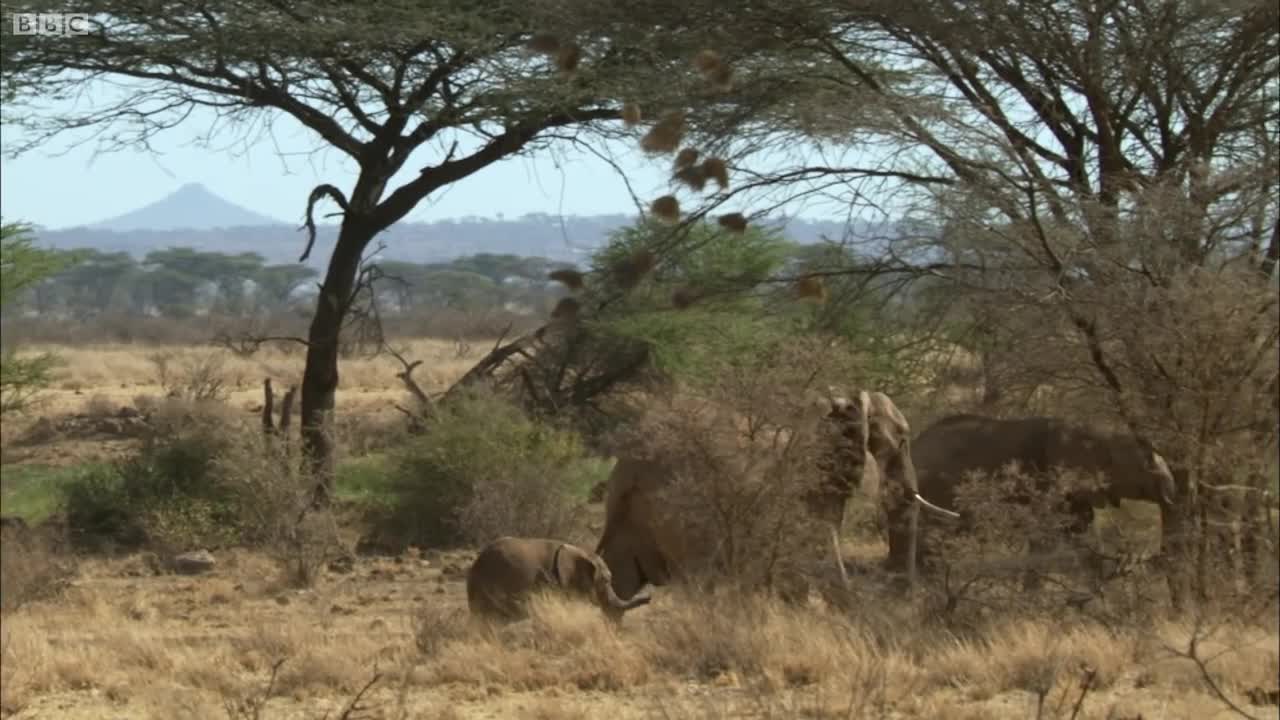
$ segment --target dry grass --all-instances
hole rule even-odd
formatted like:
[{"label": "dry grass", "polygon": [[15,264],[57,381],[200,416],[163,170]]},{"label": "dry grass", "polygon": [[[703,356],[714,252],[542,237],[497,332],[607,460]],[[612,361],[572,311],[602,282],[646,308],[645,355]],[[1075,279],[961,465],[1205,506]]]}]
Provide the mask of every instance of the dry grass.
[{"label": "dry grass", "polygon": [[[265,346],[251,357],[242,357],[220,347],[89,344],[72,346],[41,345],[28,347],[24,352],[55,351],[65,362],[52,386],[38,395],[29,415],[6,419],[0,434],[4,447],[4,463],[21,462],[60,466],[118,457],[134,446],[128,439],[109,437],[56,437],[33,447],[17,447],[12,443],[42,418],[57,418],[78,413],[107,418],[125,408],[152,409],[173,389],[181,390],[215,381],[221,384],[217,399],[248,423],[255,422],[263,401],[262,380],[270,376],[277,390],[277,405],[285,388],[300,383],[305,355]],[[395,374],[403,369],[395,359],[386,355],[373,358],[354,357],[342,360],[337,403],[341,409],[335,430],[341,449],[356,454],[387,445],[405,425],[403,416],[394,408],[397,403],[411,407],[406,390]],[[414,380],[428,393],[443,392],[487,351],[493,343],[477,341],[461,345],[457,341],[427,338],[394,343],[407,359],[424,361],[414,372]],[[160,364],[166,364],[169,377],[162,379]]]},{"label": "dry grass", "polygon": [[[467,622],[461,578],[469,553],[408,554],[396,559],[359,560],[351,575],[321,575],[313,587],[296,590],[270,557],[241,551],[218,554],[218,570],[201,578],[156,576],[142,556],[81,561],[61,593],[37,593],[0,622],[0,716],[19,718],[183,717],[228,719],[228,707],[260,707],[262,720],[331,717],[378,672],[383,676],[365,697],[366,717],[407,717],[472,718],[852,718],[1035,718],[1070,718],[1086,668],[1095,675],[1079,718],[1207,718],[1228,716],[1195,664],[1169,650],[1184,647],[1193,629],[1187,620],[1153,616],[1109,628],[1063,612],[1002,617],[989,611],[963,633],[951,633],[919,603],[905,603],[864,587],[843,609],[788,606],[763,598],[659,589],[652,605],[629,614],[621,629],[605,624],[597,608],[553,598],[535,600],[531,619],[490,633]],[[69,362],[59,388],[52,390],[45,412],[109,412],[160,392],[149,356],[157,348],[101,345],[57,349]],[[1230,698],[1256,717],[1277,717],[1276,707],[1248,707],[1247,692],[1274,689],[1280,670],[1277,627],[1235,623],[1223,624],[1200,646],[1212,678]],[[392,358],[344,360],[339,402],[352,419],[342,446],[351,450],[360,427],[376,427],[374,411],[399,422],[390,402],[403,397]],[[251,423],[266,374],[285,388],[301,375],[302,355],[265,350],[248,360],[226,352],[222,362],[231,409]],[[414,376],[428,392],[443,389],[490,346],[477,341],[462,358],[448,341],[413,342],[407,357],[426,361]],[[845,557],[868,565],[884,556],[884,545],[872,542],[850,543]],[[5,538],[5,571],[44,560]],[[61,456],[76,454],[59,441],[40,449]],[[175,357],[197,357],[209,349],[172,348]],[[269,694],[263,692],[273,667],[283,659]]]},{"label": "dry grass", "polygon": [[[52,388],[46,393],[48,410],[83,408],[90,400],[101,407],[131,405],[135,396],[160,393],[160,381],[156,357],[168,357],[171,371],[212,356],[220,359],[219,372],[234,401],[261,401],[261,380],[270,375],[280,388],[300,382],[304,361],[304,354],[265,346],[252,356],[243,357],[221,348],[186,346],[146,346],[123,344],[95,344],[74,346],[36,345],[23,348],[26,353],[55,352],[65,361]],[[395,344],[406,346],[405,358],[424,361],[413,377],[428,392],[441,390],[473,365],[492,345],[478,341],[461,348],[456,341],[437,339],[418,339]],[[399,392],[402,386],[395,376],[402,368],[390,355],[372,358],[353,357],[342,361],[339,391],[362,393],[392,390]]]},{"label": "dry grass", "polygon": [[[260,698],[273,665],[283,658],[262,718],[314,718],[337,710],[377,672],[384,674],[362,703],[389,718],[400,703],[413,717],[652,718],[703,717],[870,717],[1031,718],[1042,695],[1047,718],[1069,717],[1085,667],[1097,672],[1081,718],[1126,717],[1196,718],[1216,716],[1224,707],[1209,695],[1197,667],[1164,648],[1184,644],[1190,629],[1184,622],[1153,619],[1147,627],[1114,631],[1060,618],[993,621],[978,635],[959,640],[927,622],[911,621],[914,606],[862,607],[851,613],[787,606],[763,598],[694,594],[669,588],[615,629],[591,606],[554,597],[535,598],[531,619],[490,632],[467,622],[460,575],[440,569],[466,565],[467,553],[360,562],[352,575],[327,578],[308,591],[288,590],[256,555],[225,556],[215,574],[200,578],[137,575],[137,560],[83,562],[73,587],[58,599],[36,602],[5,616],[0,635],[3,650],[1,715],[26,718],[54,713],[61,717],[228,717],[224,705]],[[1226,625],[1202,649],[1215,679],[1237,703],[1253,687],[1272,688],[1277,676],[1276,630]],[[887,617],[897,620],[891,639],[870,630]],[[1260,718],[1274,709],[1252,708]]]}]

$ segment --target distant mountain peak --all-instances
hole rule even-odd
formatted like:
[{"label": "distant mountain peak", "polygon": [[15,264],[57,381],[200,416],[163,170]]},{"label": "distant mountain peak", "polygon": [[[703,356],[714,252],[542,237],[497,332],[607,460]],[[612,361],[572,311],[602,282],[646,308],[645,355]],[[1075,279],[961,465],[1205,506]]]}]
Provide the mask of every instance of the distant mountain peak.
[{"label": "distant mountain peak", "polygon": [[172,194],[176,195],[197,194],[214,195],[203,183],[195,182],[189,182],[182,185]]},{"label": "distant mountain peak", "polygon": [[218,228],[276,226],[284,224],[279,220],[241,207],[222,198],[198,182],[187,182],[160,200],[119,216],[88,225],[92,229],[122,232],[145,230],[165,231],[174,230],[210,230]]}]

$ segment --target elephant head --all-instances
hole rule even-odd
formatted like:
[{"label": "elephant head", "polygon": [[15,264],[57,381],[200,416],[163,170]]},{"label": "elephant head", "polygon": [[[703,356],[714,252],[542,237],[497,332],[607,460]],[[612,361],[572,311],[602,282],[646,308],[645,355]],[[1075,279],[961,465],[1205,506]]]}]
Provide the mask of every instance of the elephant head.
[{"label": "elephant head", "polygon": [[855,486],[870,495],[886,492],[901,493],[907,498],[936,513],[953,519],[959,517],[957,513],[934,505],[921,496],[911,450],[911,431],[908,421],[889,397],[881,392],[858,391],[852,399],[836,394],[833,387],[826,401],[826,418],[834,424],[838,440],[836,449],[828,463],[828,478],[820,491],[812,495],[810,501],[811,511],[839,527],[842,523],[844,507]]},{"label": "elephant head", "polygon": [[592,598],[612,622],[619,622],[625,612],[649,603],[651,599],[647,594],[634,593],[628,600],[622,600],[614,591],[612,574],[604,560],[599,555],[568,544],[560,544],[552,556],[551,567],[555,583],[577,594]]},{"label": "elephant head", "polygon": [[911,450],[910,426],[905,417],[888,396],[880,392],[858,391],[851,400],[829,388],[826,417],[835,435],[834,447],[824,462],[825,478],[807,498],[810,512],[815,516],[828,522],[831,528],[831,540],[841,578],[848,584],[848,577],[840,550],[839,535],[847,503],[855,485],[864,492],[873,496],[885,491],[910,502],[910,544],[906,569],[909,584],[914,585],[916,574],[916,540],[919,507],[923,507],[950,518],[959,518],[958,514],[939,507],[925,500],[920,493]]},{"label": "elephant head", "polygon": [[572,595],[591,600],[603,610],[608,619],[619,622],[625,612],[648,603],[648,596],[635,596],[625,602],[612,592],[610,570],[599,556],[577,546],[553,539],[504,536],[495,540],[480,551],[466,574],[468,607],[474,616],[510,621],[522,618],[528,613],[525,603],[529,594],[540,587],[558,589]]}]

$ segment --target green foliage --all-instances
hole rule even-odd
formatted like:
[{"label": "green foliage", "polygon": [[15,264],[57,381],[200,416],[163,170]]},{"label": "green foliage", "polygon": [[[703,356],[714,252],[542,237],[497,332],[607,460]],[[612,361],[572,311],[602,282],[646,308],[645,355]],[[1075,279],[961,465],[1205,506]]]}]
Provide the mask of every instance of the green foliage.
[{"label": "green foliage", "polygon": [[94,473],[99,473],[110,467],[101,463],[86,464],[60,467],[41,465],[7,465],[0,477],[0,504],[4,509],[4,514],[21,517],[31,524],[38,523],[50,517],[57,511],[66,487]]},{"label": "green foliage", "polygon": [[[670,378],[695,385],[711,381],[721,370],[725,361],[755,352],[766,343],[798,330],[797,318],[779,310],[758,287],[781,270],[787,255],[787,244],[778,235],[753,228],[741,235],[724,232],[706,223],[692,227],[687,238],[666,253],[653,252],[661,258],[653,273],[631,292],[612,300],[590,325],[606,337],[643,343],[649,348],[656,368]],[[602,284],[588,288],[587,295],[608,297],[614,290],[609,284],[608,269],[623,263],[639,251],[656,247],[670,231],[656,223],[643,223],[618,231],[593,259],[593,267],[602,273]],[[672,306],[672,294],[679,288],[690,288],[703,299],[680,311]]]},{"label": "green foliage", "polygon": [[390,492],[382,506],[374,509],[371,519],[388,544],[432,547],[463,542],[484,542],[502,534],[565,537],[577,520],[577,514],[591,487],[603,477],[601,463],[590,461],[578,435],[532,420],[507,400],[483,390],[473,390],[440,409],[440,415],[430,422],[425,432],[391,456]]},{"label": "green foliage", "polygon": [[[35,247],[30,224],[16,222],[0,224],[0,311],[21,293],[34,286],[75,260],[75,256],[63,254]],[[9,346],[0,354],[0,415],[18,411],[27,407],[35,394],[49,383],[54,369],[59,365],[58,357],[48,353],[19,358],[15,348]]]},{"label": "green foliage", "polygon": [[75,258],[52,251],[34,247],[33,227],[29,223],[12,222],[0,224],[0,306],[4,305],[23,291],[60,270]]},{"label": "green foliage", "polygon": [[197,546],[216,547],[231,541],[240,525],[234,491],[215,477],[215,458],[230,447],[225,430],[206,420],[195,420],[148,438],[137,454],[112,465],[94,470],[66,485],[63,499],[67,524],[75,543],[94,550],[110,546],[130,548],[153,542],[190,549]]},{"label": "green foliage", "polygon": [[288,454],[283,444],[270,442],[257,430],[240,429],[204,404],[173,401],[158,408],[152,419],[156,426],[137,453],[118,462],[91,470],[63,485],[62,504],[73,543],[85,549],[134,548],[146,545],[169,552],[234,545],[259,546],[287,539],[311,484],[302,481],[301,460]]}]

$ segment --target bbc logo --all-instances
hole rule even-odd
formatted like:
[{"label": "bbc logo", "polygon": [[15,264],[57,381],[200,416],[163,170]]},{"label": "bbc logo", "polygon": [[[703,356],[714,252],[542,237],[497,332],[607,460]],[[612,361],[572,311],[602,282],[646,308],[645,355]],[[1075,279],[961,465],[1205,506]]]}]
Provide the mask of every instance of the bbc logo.
[{"label": "bbc logo", "polygon": [[13,35],[53,36],[86,35],[90,33],[88,14],[70,13],[12,13]]}]

